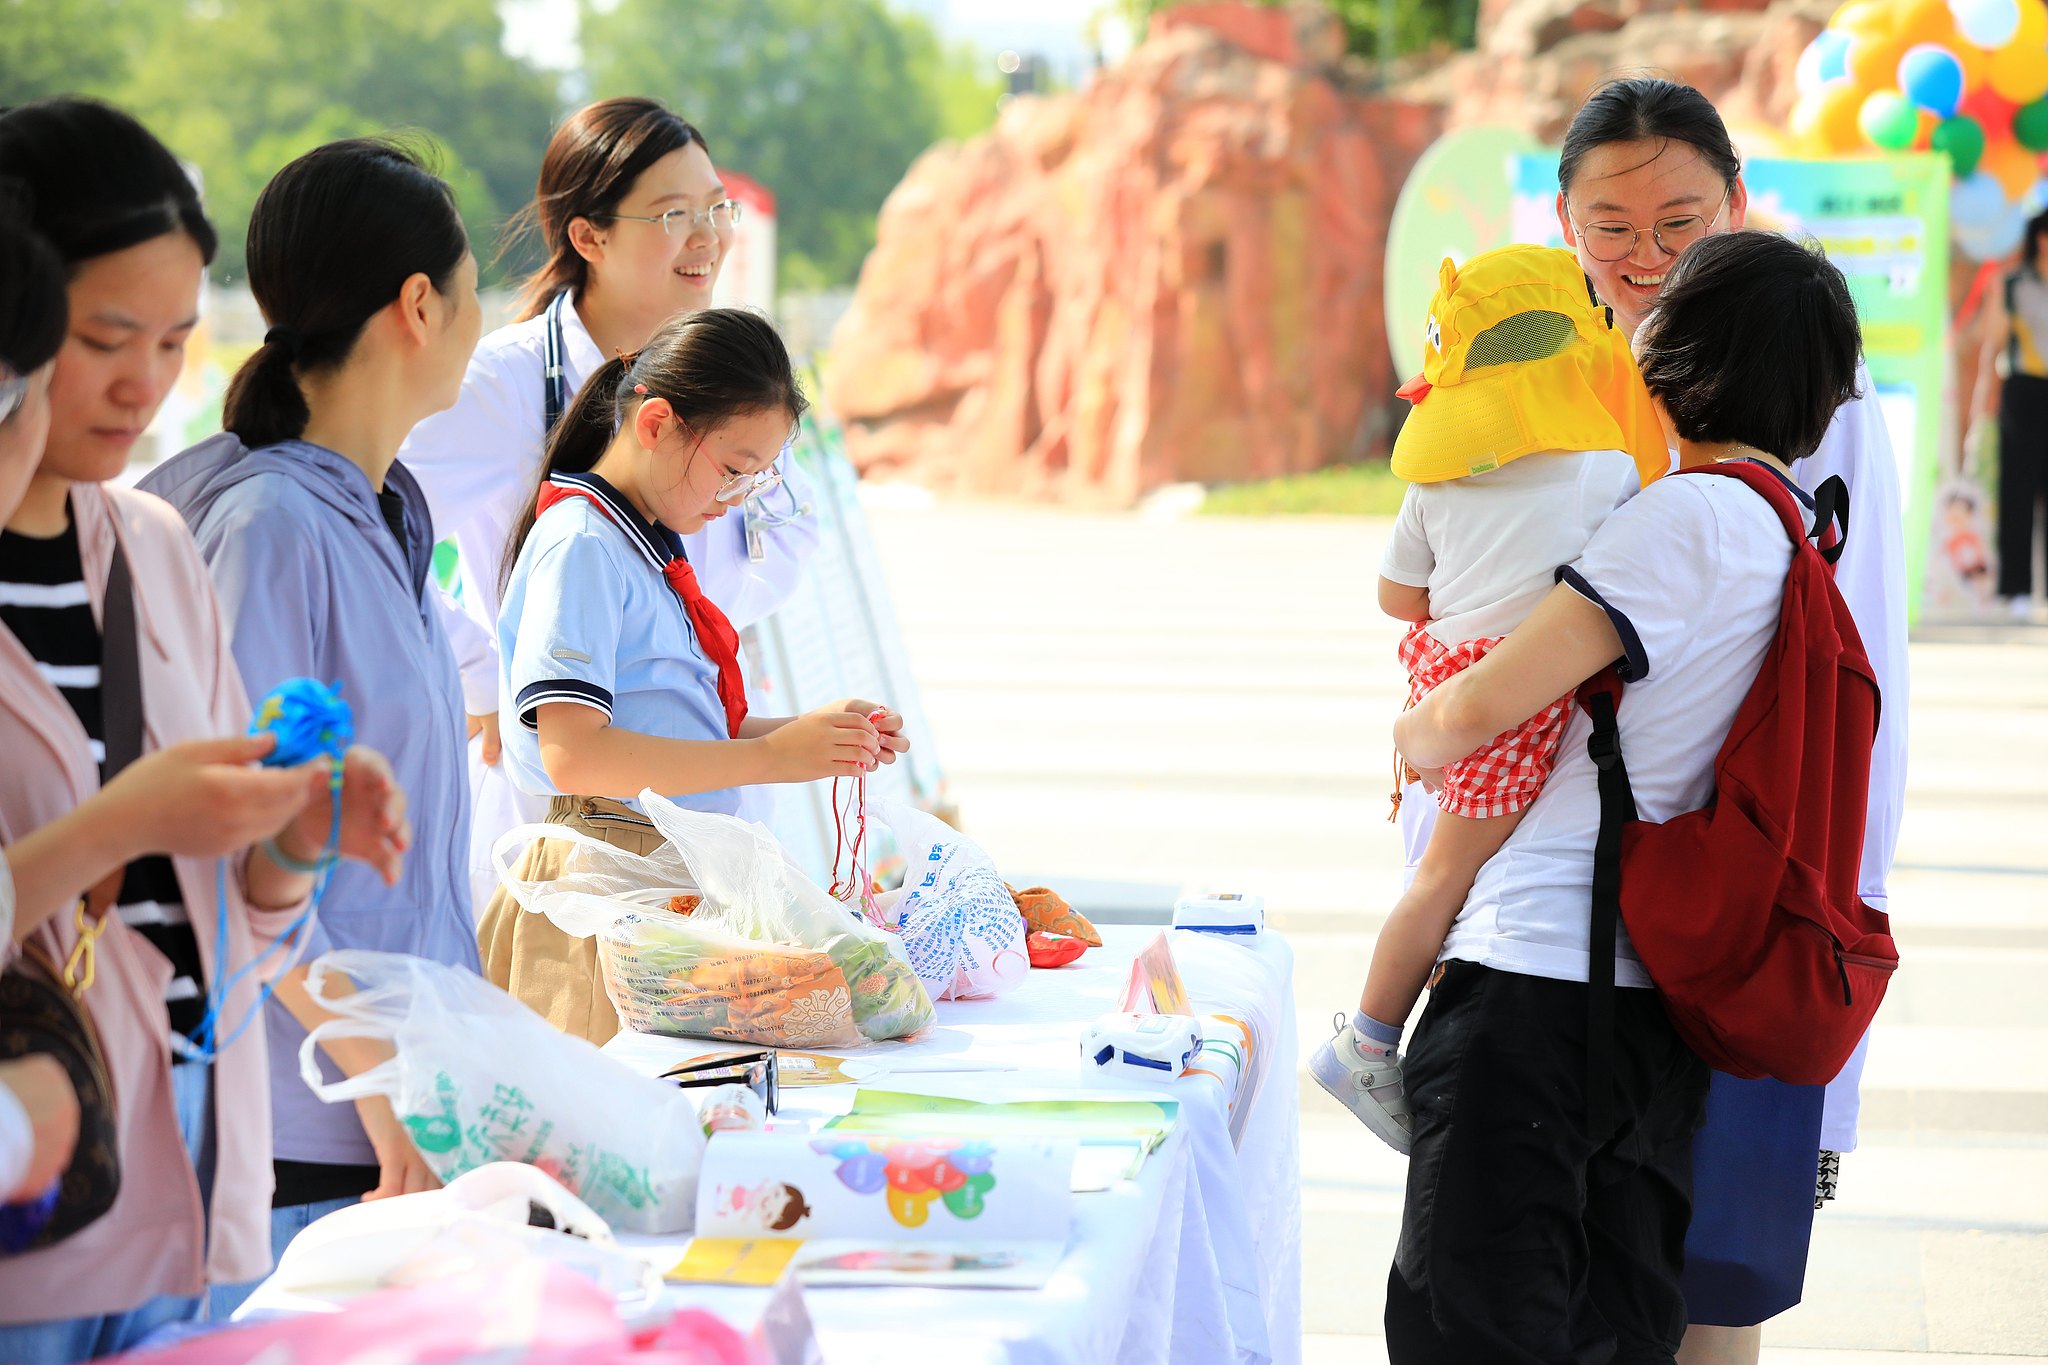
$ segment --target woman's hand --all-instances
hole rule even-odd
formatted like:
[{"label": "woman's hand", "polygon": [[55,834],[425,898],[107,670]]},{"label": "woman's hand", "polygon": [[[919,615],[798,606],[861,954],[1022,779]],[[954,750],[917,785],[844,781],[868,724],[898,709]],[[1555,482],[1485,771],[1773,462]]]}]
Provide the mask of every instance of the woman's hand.
[{"label": "woman's hand", "polygon": [[[406,816],[407,800],[386,759],[378,752],[360,744],[347,751],[343,772],[341,820],[338,849],[340,855],[365,863],[377,871],[387,885],[395,885],[413,834]],[[316,862],[325,850],[332,822],[329,780],[330,760],[322,758],[300,770],[318,773],[317,796],[278,838],[280,849],[303,862]]]},{"label": "woman's hand", "polygon": [[358,1116],[377,1156],[380,1168],[380,1180],[377,1187],[363,1196],[364,1202],[441,1188],[442,1182],[426,1164],[385,1096],[370,1096],[355,1100]]},{"label": "woman's hand", "polygon": [[904,720],[901,714],[883,704],[855,698],[847,699],[835,704],[836,708],[869,718],[880,738],[879,763],[893,763],[897,754],[907,752],[910,746],[907,736],[903,734]]},{"label": "woman's hand", "polygon": [[761,739],[768,755],[769,781],[798,782],[859,775],[874,767],[883,744],[878,727],[867,719],[866,713],[847,709],[852,703],[840,703],[793,718]]},{"label": "woman's hand", "polygon": [[16,1202],[38,1197],[67,1169],[74,1151],[80,1120],[80,1103],[64,1065],[48,1054],[33,1054],[14,1061],[0,1062],[0,1085],[11,1091],[25,1112],[31,1126],[32,1146],[27,1166],[14,1190],[0,1189],[0,1202]]},{"label": "woman's hand", "polygon": [[501,758],[501,739],[497,712],[481,714],[467,714],[467,737],[473,739],[482,736],[480,755],[482,762],[487,766],[496,767]]},{"label": "woman's hand", "polygon": [[225,856],[281,832],[324,788],[324,777],[302,769],[268,769],[253,766],[274,748],[275,736],[266,734],[172,744],[136,759],[109,783],[98,798],[112,807],[106,817],[128,832],[134,854],[163,853],[202,858]]}]

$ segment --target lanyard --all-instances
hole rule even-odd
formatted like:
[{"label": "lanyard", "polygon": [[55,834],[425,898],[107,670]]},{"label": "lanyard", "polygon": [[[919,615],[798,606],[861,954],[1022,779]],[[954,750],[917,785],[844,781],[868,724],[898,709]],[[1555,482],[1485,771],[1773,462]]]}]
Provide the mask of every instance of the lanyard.
[{"label": "lanyard", "polygon": [[547,325],[544,343],[544,422],[542,440],[543,446],[566,409],[567,399],[565,377],[565,346],[561,314],[570,296],[566,291],[554,299],[547,310]]}]

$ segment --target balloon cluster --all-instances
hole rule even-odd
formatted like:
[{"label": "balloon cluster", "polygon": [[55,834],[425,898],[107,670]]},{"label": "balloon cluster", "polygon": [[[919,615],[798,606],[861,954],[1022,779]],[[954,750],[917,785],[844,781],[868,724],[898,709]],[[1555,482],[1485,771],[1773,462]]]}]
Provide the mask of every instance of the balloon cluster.
[{"label": "balloon cluster", "polygon": [[894,1221],[912,1229],[926,1223],[933,1200],[940,1200],[952,1215],[963,1220],[977,1217],[984,1211],[984,1197],[994,1188],[993,1151],[989,1142],[934,1139],[908,1141],[856,1138],[813,1140],[812,1150],[839,1158],[835,1174],[848,1189],[861,1196],[885,1191],[885,1203]]},{"label": "balloon cluster", "polygon": [[1880,150],[1931,150],[1948,154],[1955,172],[1950,215],[1957,243],[1978,260],[2002,257],[2018,245],[2026,220],[2048,202],[2042,153],[2048,152],[2048,6],[2041,0],[1848,0],[1802,54],[1795,73],[1800,96],[1791,116],[1790,133],[1802,152],[1823,156]]}]

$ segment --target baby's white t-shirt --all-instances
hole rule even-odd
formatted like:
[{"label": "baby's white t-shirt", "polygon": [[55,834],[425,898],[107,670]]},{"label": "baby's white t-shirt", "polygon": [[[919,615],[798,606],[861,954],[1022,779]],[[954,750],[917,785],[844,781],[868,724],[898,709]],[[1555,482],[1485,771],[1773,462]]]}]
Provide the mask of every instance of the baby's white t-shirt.
[{"label": "baby's white t-shirt", "polygon": [[1640,490],[1634,460],[1619,450],[1532,453],[1487,473],[1434,483],[1409,485],[1381,566],[1382,576],[1407,586],[1428,588],[1430,599],[1429,633],[1445,646],[1505,635],[1522,622],[1554,585],[1556,569],[1579,559],[1596,528],[1616,509]]}]

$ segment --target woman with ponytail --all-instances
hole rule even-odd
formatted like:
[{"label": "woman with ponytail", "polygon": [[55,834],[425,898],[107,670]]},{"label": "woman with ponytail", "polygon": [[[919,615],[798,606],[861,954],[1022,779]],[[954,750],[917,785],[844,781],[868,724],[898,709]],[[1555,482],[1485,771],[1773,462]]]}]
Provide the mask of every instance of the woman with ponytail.
[{"label": "woman with ponytail", "polygon": [[[668,318],[706,308],[740,226],[740,206],[731,199],[698,129],[652,98],[614,98],[592,104],[563,121],[545,150],[534,198],[514,221],[507,245],[536,240],[546,259],[519,292],[516,321],[483,338],[453,408],[421,424],[400,452],[430,501],[437,530],[459,547],[459,610],[450,612],[449,629],[461,663],[474,747],[475,832],[470,861],[475,906],[480,912],[497,886],[489,854],[498,833],[542,816],[546,800],[509,784],[499,760],[498,661],[495,645],[503,546],[540,469],[544,443],[574,394],[605,359],[638,351]],[[791,462],[784,458],[781,484],[685,539],[687,552],[707,594],[742,631],[789,599],[818,541],[817,519]],[[748,817],[767,818],[765,803]]]},{"label": "woman with ponytail", "polygon": [[[225,398],[224,433],[158,467],[143,483],[183,512],[210,567],[243,681],[252,696],[302,675],[338,685],[360,739],[388,754],[426,839],[394,884],[352,867],[334,873],[305,957],[338,947],[399,952],[473,969],[478,965],[464,870],[468,815],[460,684],[429,583],[433,533],[419,488],[395,455],[415,422],[452,404],[481,328],[475,266],[450,189],[403,144],[361,138],[321,146],[284,167],[254,203],[246,244],[250,287],[270,327],[262,346],[236,373]],[[306,1031],[290,1008],[268,1009],[276,1186],[270,1242],[275,1255],[311,1220],[360,1198],[408,1192],[432,1181],[384,1102],[325,1105],[298,1078],[298,1056]],[[351,1072],[378,1060],[335,1043],[333,1058]],[[217,1313],[240,1301],[235,1291],[215,1291]]]},{"label": "woman with ponytail", "polygon": [[[17,421],[46,407],[38,460],[25,485],[0,475],[0,844],[46,871],[23,883],[12,938],[0,948],[60,965],[75,958],[110,1083],[119,1184],[105,1212],[0,1263],[0,1361],[61,1363],[129,1350],[159,1327],[200,1313],[207,1284],[247,1280],[267,1270],[271,1148],[266,1037],[259,1027],[231,1035],[257,1008],[259,981],[246,969],[302,909],[314,882],[302,861],[323,849],[331,821],[325,761],[295,769],[253,770],[273,740],[242,737],[251,714],[203,560],[177,513],[150,494],[112,485],[178,375],[215,239],[193,186],[171,153],[133,118],[94,102],[59,98],[0,113],[0,182],[26,206],[27,226],[52,249],[63,303],[46,378],[33,377]],[[403,801],[380,757],[360,749],[347,758],[340,850],[395,878],[406,842]],[[221,1045],[199,1050],[189,1040],[216,1009]]]},{"label": "woman with ponytail", "polygon": [[[731,622],[699,585],[687,547],[693,535],[776,486],[776,459],[806,406],[782,343],[770,323],[747,311],[712,309],[670,320],[633,356],[604,361],[584,384],[550,439],[541,477],[511,538],[498,633],[505,763],[518,786],[552,796],[546,819],[640,853],[662,840],[631,800],[648,788],[700,810],[738,814],[749,786],[857,775],[907,749],[901,717],[870,701],[850,700],[792,719],[750,715]],[[594,940],[573,938],[499,891],[479,927],[487,976],[566,1031],[603,1044],[619,1026],[600,979]],[[560,876],[570,845],[552,839],[531,844],[516,874],[527,882]]]}]

